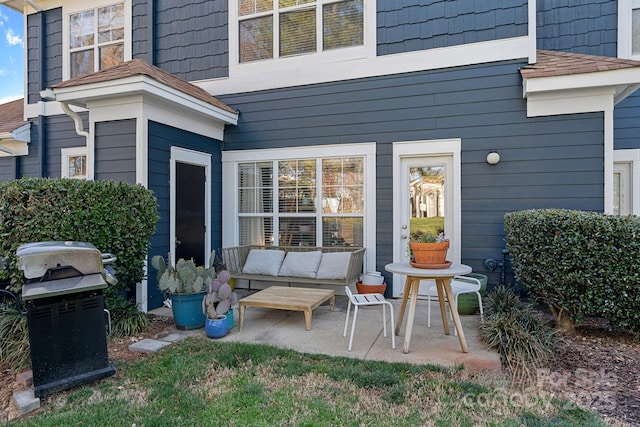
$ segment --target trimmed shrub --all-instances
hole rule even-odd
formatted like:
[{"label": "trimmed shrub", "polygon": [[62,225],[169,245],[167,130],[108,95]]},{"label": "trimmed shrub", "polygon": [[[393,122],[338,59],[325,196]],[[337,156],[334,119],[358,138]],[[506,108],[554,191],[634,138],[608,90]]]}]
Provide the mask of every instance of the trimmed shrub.
[{"label": "trimmed shrub", "polygon": [[518,295],[501,286],[489,293],[485,299],[485,319],[481,326],[480,338],[491,348],[497,351],[500,355],[503,368],[512,376],[513,385],[525,386],[530,385],[536,381],[537,369],[544,367],[552,360],[556,349],[555,333],[552,328],[548,327],[539,313],[521,301]]},{"label": "trimmed shrub", "polygon": [[587,316],[598,315],[607,319],[614,325],[640,333],[640,269],[640,217],[621,217],[599,213],[553,209],[512,212],[505,215],[506,242],[510,253],[515,274],[532,296],[549,307],[557,322],[559,328],[567,330]]},{"label": "trimmed shrub", "polygon": [[23,274],[17,265],[16,250],[21,244],[42,241],[82,241],[91,243],[103,252],[110,252],[118,257],[114,266],[119,282],[119,287],[125,288],[136,284],[144,278],[144,264],[150,239],[154,232],[158,217],[157,202],[152,192],[138,185],[133,185],[122,182],[37,178],[24,178],[0,183],[0,253],[9,269],[5,271],[0,270],[0,279],[10,279],[10,290],[16,293],[20,292],[23,282]]}]

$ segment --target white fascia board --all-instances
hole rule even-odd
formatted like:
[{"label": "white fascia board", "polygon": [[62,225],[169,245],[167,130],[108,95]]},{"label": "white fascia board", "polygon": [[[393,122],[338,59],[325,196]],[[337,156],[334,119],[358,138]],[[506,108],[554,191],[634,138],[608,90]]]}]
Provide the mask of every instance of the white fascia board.
[{"label": "white fascia board", "polygon": [[607,86],[625,86],[640,83],[640,68],[629,68],[623,69],[590,73],[555,76],[543,77],[525,78],[523,82],[524,97],[528,97],[531,93],[572,89],[576,89],[593,88]]},{"label": "white fascia board", "polygon": [[26,142],[30,142],[30,135],[31,123],[28,122],[15,129],[11,132],[12,138],[13,140],[17,141]]},{"label": "white fascia board", "polygon": [[23,141],[18,141],[11,139],[9,133],[9,139],[7,133],[2,133],[0,136],[0,157],[8,157],[23,156],[28,155],[28,143]]},{"label": "white fascia board", "polygon": [[530,93],[527,97],[527,117],[533,117],[581,113],[600,111],[604,111],[613,107],[613,99],[615,92],[615,87],[602,87],[598,88],[562,90],[536,93]]},{"label": "white fascia board", "polygon": [[237,124],[238,115],[219,108],[159,82],[146,76],[139,75],[110,81],[53,89],[57,101],[66,102],[84,107],[94,100],[121,97],[129,95],[141,94],[146,96],[151,95],[182,106],[228,124]]},{"label": "white fascia board", "polygon": [[190,82],[203,88],[209,93],[220,95],[339,81],[362,78],[438,69],[516,59],[529,59],[529,36],[518,37],[403,53],[379,56],[372,58],[363,55],[356,58],[352,57],[331,62],[323,62],[312,56],[305,57],[285,58],[237,65],[229,77],[217,79]]}]

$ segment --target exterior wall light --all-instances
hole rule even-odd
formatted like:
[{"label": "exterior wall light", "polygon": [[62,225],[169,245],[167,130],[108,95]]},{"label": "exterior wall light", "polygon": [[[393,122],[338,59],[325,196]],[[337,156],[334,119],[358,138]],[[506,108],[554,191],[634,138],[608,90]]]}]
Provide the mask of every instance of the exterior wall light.
[{"label": "exterior wall light", "polygon": [[500,160],[500,156],[498,152],[494,151],[490,151],[487,155],[486,160],[488,164],[492,165],[496,165]]}]

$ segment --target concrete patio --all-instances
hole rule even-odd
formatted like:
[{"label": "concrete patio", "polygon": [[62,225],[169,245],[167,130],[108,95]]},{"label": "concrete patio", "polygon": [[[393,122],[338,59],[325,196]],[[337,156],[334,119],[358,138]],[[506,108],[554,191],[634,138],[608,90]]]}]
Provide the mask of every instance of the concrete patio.
[{"label": "concrete patio", "polygon": [[[303,312],[299,312],[247,307],[245,314],[243,331],[239,332],[239,320],[236,312],[235,327],[220,341],[266,344],[308,353],[324,354],[370,360],[451,366],[462,364],[469,370],[500,370],[500,359],[497,353],[488,349],[479,339],[480,315],[460,315],[468,347],[468,353],[462,353],[458,338],[453,333],[453,323],[449,321],[451,334],[445,336],[437,302],[432,303],[432,328],[427,328],[427,301],[418,301],[409,354],[402,353],[403,339],[406,323],[406,315],[400,333],[396,338],[396,350],[391,347],[391,329],[388,323],[388,337],[382,337],[382,307],[366,307],[359,310],[352,351],[348,352],[349,328],[346,337],[342,337],[344,328],[348,300],[345,296],[337,295],[335,311],[331,312],[328,302],[313,310],[312,329],[306,332]],[[173,328],[165,332],[171,336],[205,335],[204,329],[183,332]],[[156,315],[172,317],[171,309],[163,307],[150,311]],[[400,307],[400,299],[391,299],[396,317]],[[239,298],[247,295],[246,291],[238,290]]]}]

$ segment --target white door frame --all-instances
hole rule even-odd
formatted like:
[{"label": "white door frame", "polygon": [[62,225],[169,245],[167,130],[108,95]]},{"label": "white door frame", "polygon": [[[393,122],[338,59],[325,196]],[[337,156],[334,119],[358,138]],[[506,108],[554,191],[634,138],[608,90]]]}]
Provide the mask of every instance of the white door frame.
[{"label": "white door frame", "polygon": [[635,215],[640,215],[640,149],[625,149],[621,150],[614,150],[613,154],[614,166],[614,173],[620,164],[626,165],[626,172],[628,172],[627,189],[624,196],[626,196],[629,202],[630,212],[628,213]]},{"label": "white door frame", "polygon": [[[449,139],[393,142],[393,206],[398,207],[408,205],[406,198],[407,179],[403,171],[404,160],[423,157],[448,157],[452,161],[446,176],[445,205],[447,210],[446,225],[451,227],[452,232],[448,232],[451,246],[447,256],[448,260],[457,263],[461,263],[461,168],[460,164],[461,138]],[[406,224],[405,214],[407,214],[406,207],[393,210],[393,262],[407,262],[407,238],[402,237],[408,235],[408,231],[401,227]],[[404,287],[405,276],[394,274],[392,295],[396,297],[400,296]]]},{"label": "white door frame", "polygon": [[171,147],[170,168],[170,247],[171,259],[168,261],[175,265],[176,240],[175,236],[176,230],[176,162],[184,163],[205,167],[205,193],[204,197],[205,205],[205,255],[204,253],[205,264],[209,263],[209,257],[211,253],[211,155],[207,153],[199,152],[178,147]]}]

